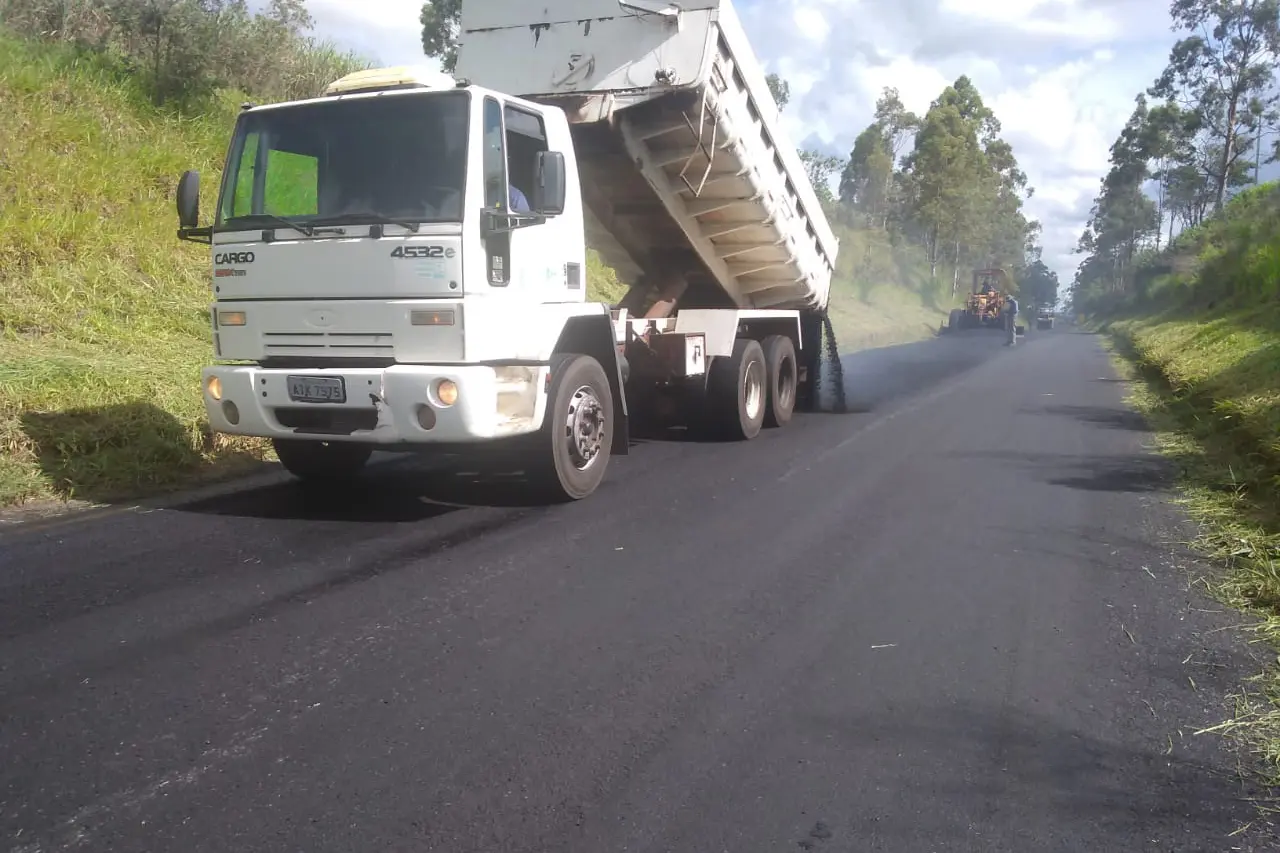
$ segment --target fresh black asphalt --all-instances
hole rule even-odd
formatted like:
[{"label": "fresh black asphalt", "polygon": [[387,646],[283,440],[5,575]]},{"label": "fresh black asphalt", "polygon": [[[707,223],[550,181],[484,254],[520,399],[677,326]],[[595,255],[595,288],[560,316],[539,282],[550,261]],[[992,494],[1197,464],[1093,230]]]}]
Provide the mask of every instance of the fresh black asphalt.
[{"label": "fresh black asphalt", "polygon": [[311,496],[289,483],[166,509],[135,509],[0,534],[0,849],[16,851],[354,851],[568,851],[993,853],[1278,850],[1249,803],[1232,754],[1213,736],[1194,733],[1228,715],[1224,694],[1255,668],[1222,610],[1191,582],[1203,569],[1175,543],[1186,534],[1167,499],[1169,482],[1096,337],[1066,329],[1036,334],[1011,352],[996,333],[971,333],[851,356],[847,376],[856,415],[809,415],[743,444],[645,442],[615,464],[598,494],[573,506],[453,508],[476,497],[415,463],[372,469],[358,490]]}]

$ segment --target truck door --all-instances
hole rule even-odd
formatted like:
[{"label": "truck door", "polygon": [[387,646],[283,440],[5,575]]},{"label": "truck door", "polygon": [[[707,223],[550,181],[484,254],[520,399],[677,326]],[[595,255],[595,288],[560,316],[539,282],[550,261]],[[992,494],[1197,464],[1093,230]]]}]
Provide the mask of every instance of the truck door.
[{"label": "truck door", "polygon": [[[502,105],[496,98],[486,97],[484,105],[484,177],[486,206],[506,212],[529,215],[538,153],[548,150],[545,123],[538,113],[508,104]],[[506,234],[490,236],[486,242],[489,259],[488,281],[491,287],[511,287],[522,297],[541,302],[562,301],[566,293],[564,243],[553,219],[545,222],[519,227]]]}]

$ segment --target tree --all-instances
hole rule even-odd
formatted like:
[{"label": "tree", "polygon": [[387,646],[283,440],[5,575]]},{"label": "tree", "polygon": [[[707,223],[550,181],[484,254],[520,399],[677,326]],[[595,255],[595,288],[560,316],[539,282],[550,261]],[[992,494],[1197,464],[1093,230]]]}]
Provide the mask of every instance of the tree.
[{"label": "tree", "polygon": [[877,121],[868,126],[856,139],[848,161],[843,170],[839,186],[839,198],[844,207],[863,216],[868,225],[876,224],[883,225],[888,213],[889,190],[893,177],[893,160],[890,136],[881,123]]},{"label": "tree", "polygon": [[790,90],[789,83],[783,79],[776,73],[772,73],[766,76],[766,82],[771,93],[778,107],[780,112],[788,105],[790,97]]},{"label": "tree", "polygon": [[877,101],[874,120],[856,139],[840,181],[840,199],[845,208],[865,217],[867,224],[886,228],[895,197],[894,167],[909,135],[918,129],[921,120],[905,108],[896,89],[887,86]]},{"label": "tree", "polygon": [[904,199],[921,231],[932,273],[935,277],[945,248],[953,267],[952,292],[958,291],[960,265],[965,259],[984,265],[999,263],[1021,264],[1029,225],[1021,213],[1021,193],[1025,191],[1026,178],[1017,167],[1011,148],[997,136],[1001,126],[968,77],[961,76],[932,103],[915,135],[914,146],[903,162]]},{"label": "tree", "polygon": [[1037,257],[1018,275],[1018,291],[1032,306],[1049,307],[1056,305],[1058,300],[1059,280],[1057,274],[1051,270]]},{"label": "tree", "polygon": [[[1217,145],[1216,162],[1210,175],[1214,182],[1213,209],[1222,209],[1231,180],[1232,168],[1253,143],[1255,134],[1261,131],[1261,117],[1275,101],[1272,90],[1275,63],[1280,54],[1280,2],[1276,0],[1173,0],[1170,10],[1175,29],[1193,33],[1179,40],[1171,50],[1168,66],[1148,92],[1154,96],[1173,101],[1197,113],[1203,129]],[[1259,108],[1251,110],[1250,105],[1256,102]]]},{"label": "tree", "polygon": [[921,120],[917,115],[907,110],[901,100],[898,90],[893,87],[885,87],[876,103],[874,116],[875,122],[881,126],[891,158],[896,162],[908,137],[919,129]]},{"label": "tree", "polygon": [[439,59],[443,70],[451,75],[456,68],[457,56],[457,42],[460,29],[460,20],[462,0],[426,0],[420,14],[423,50],[426,56]]},{"label": "tree", "polygon": [[840,158],[809,150],[801,150],[800,159],[804,164],[810,180],[817,196],[824,205],[832,205],[835,200],[830,187],[830,178],[842,169],[843,163]]}]

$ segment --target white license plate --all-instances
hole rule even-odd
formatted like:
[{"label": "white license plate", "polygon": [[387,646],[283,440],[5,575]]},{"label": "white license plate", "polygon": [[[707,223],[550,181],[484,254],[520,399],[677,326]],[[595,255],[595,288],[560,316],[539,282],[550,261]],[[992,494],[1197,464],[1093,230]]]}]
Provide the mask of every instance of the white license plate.
[{"label": "white license plate", "polygon": [[323,403],[346,403],[344,380],[340,378],[297,376],[287,376],[288,392],[290,399],[296,402]]}]

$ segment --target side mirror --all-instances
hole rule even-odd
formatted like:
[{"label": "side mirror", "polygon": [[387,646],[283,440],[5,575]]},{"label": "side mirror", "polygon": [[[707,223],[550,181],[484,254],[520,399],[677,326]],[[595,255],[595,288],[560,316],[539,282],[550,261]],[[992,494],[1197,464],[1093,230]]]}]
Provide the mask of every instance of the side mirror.
[{"label": "side mirror", "polygon": [[535,169],[535,179],[530,202],[534,213],[541,216],[555,216],[564,212],[566,196],[566,169],[564,156],[562,152],[544,151],[537,154]]},{"label": "side mirror", "polygon": [[199,219],[199,200],[200,178],[199,172],[195,170],[188,170],[182,176],[177,187],[176,200],[179,223],[182,229],[194,229],[198,227]]}]

